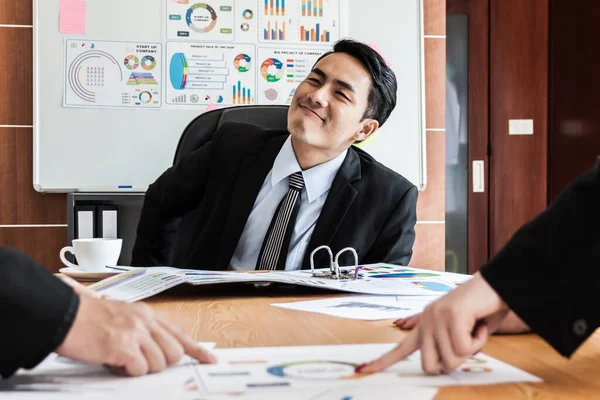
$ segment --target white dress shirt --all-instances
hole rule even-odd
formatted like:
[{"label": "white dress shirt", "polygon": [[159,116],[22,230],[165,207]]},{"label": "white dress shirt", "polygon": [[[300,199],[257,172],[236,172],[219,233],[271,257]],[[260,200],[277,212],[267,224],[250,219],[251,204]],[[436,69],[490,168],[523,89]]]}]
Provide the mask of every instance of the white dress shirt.
[{"label": "white dress shirt", "polygon": [[277,207],[289,189],[288,176],[296,172],[302,172],[305,186],[301,193],[299,210],[290,242],[285,269],[290,270],[300,269],[305,251],[309,242],[333,181],[347,154],[347,150],[331,160],[304,171],[300,168],[293,149],[290,136],[288,137],[275,159],[272,170],[267,175],[260,190],[229,265],[229,269],[236,270],[254,270],[264,238]]}]

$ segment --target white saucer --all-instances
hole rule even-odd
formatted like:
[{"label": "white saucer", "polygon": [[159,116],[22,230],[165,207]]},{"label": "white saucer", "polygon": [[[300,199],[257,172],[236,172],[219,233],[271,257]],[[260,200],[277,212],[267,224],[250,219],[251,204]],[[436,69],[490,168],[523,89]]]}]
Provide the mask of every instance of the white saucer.
[{"label": "white saucer", "polygon": [[83,271],[75,269],[68,267],[60,268],[59,272],[77,280],[83,280],[94,281],[101,280],[106,278],[123,272],[107,268],[105,268],[105,271],[97,271],[91,272]]}]

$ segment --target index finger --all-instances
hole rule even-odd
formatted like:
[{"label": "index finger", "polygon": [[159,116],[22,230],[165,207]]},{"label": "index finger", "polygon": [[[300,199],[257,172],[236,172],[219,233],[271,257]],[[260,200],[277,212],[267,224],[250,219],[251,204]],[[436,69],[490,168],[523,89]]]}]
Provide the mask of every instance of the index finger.
[{"label": "index finger", "polygon": [[162,318],[159,317],[160,324],[183,346],[184,353],[203,363],[213,364],[217,362],[217,360],[215,356],[192,340],[188,335]]},{"label": "index finger", "polygon": [[398,346],[378,359],[369,363],[364,367],[357,371],[363,373],[372,373],[381,371],[398,362],[404,359],[419,349],[419,327],[417,326]]}]

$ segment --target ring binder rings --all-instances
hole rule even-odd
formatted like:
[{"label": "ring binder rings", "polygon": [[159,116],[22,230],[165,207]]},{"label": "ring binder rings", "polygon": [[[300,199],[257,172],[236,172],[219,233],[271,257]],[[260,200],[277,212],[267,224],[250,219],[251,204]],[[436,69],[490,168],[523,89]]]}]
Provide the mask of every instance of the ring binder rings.
[{"label": "ring binder rings", "polygon": [[[362,268],[358,266],[358,256],[354,248],[350,247],[347,247],[339,251],[336,255],[334,260],[332,252],[328,245],[323,245],[316,248],[312,251],[310,256],[311,272],[314,277],[328,278],[340,280],[347,279],[353,279],[355,280],[359,278],[358,272]],[[330,261],[330,271],[323,271],[315,272],[314,265],[314,254],[321,249],[325,249],[329,253]],[[339,264],[339,256],[346,251],[351,251],[354,256],[355,263],[353,271],[341,270]]]}]

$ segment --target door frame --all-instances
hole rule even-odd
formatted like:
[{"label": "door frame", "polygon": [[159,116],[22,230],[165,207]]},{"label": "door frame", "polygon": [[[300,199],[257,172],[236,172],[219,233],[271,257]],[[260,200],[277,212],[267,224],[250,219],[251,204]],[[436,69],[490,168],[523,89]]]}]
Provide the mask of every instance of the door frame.
[{"label": "door frame", "polygon": [[[468,56],[468,140],[467,144],[468,152],[468,175],[467,238],[467,259],[468,273],[472,274],[478,271],[487,261],[489,257],[490,241],[490,193],[489,189],[490,179],[489,89],[489,40],[490,36],[489,17],[490,8],[488,0],[446,0],[446,13],[468,15]],[[475,160],[483,161],[484,169],[483,175],[484,179],[483,192],[473,192],[473,164]]]}]

